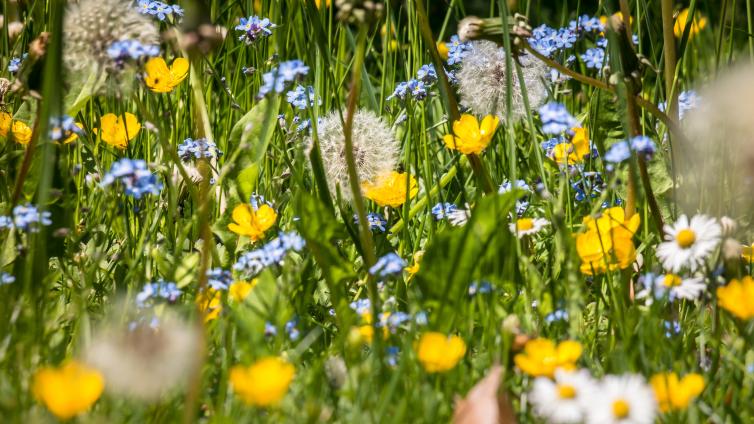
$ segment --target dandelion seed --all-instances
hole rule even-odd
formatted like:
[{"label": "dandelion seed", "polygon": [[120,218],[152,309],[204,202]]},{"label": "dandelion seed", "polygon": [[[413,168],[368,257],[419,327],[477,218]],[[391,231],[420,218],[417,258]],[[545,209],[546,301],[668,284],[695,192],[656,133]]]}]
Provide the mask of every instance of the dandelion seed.
[{"label": "dandelion seed", "polygon": [[143,46],[156,46],[159,42],[159,33],[153,22],[127,3],[120,0],[83,0],[77,3],[70,3],[65,16],[64,31],[64,43],[63,58],[66,66],[72,75],[77,73],[104,70],[117,70],[118,66],[108,53],[108,49],[115,43],[124,40],[132,40]]},{"label": "dandelion seed", "polygon": [[519,80],[515,68],[511,68],[511,92],[508,93],[506,53],[493,42],[487,41],[474,41],[471,50],[465,53],[460,69],[456,74],[461,102],[472,110],[478,116],[495,115],[501,120],[507,120],[506,106],[508,94],[511,97],[511,107],[510,114],[515,121],[527,115],[522,90],[522,84],[526,89],[529,108],[537,108],[544,102],[547,97],[545,82],[548,72],[548,67],[532,57],[526,55],[515,58],[521,68],[524,77],[523,82]]},{"label": "dandelion seed", "polygon": [[171,317],[163,317],[156,327],[141,323],[137,323],[130,328],[104,327],[96,334],[86,353],[86,361],[101,371],[107,382],[107,390],[114,393],[145,400],[155,399],[168,391],[182,386],[190,372],[197,364],[197,356],[195,352],[198,346],[199,337],[194,326]]},{"label": "dandelion seed", "polygon": [[[399,145],[393,133],[385,121],[370,111],[364,110],[359,110],[354,114],[352,134],[353,152],[358,176],[361,183],[375,180],[378,176],[389,173],[398,167]],[[342,196],[349,201],[352,197],[345,157],[345,141],[341,118],[339,112],[332,112],[319,122],[317,128],[322,159],[330,191],[334,194],[340,188]],[[308,136],[307,141],[310,150],[312,146],[312,139]]]}]

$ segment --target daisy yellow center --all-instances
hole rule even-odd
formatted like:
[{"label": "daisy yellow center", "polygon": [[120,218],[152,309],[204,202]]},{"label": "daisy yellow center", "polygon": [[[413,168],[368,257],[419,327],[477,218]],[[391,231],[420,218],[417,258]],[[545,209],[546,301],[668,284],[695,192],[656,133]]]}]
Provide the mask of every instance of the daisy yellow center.
[{"label": "daisy yellow center", "polygon": [[680,247],[686,249],[692,246],[696,240],[696,236],[693,230],[689,229],[683,229],[677,233],[676,237],[676,241]]},{"label": "daisy yellow center", "polygon": [[520,231],[526,231],[530,230],[534,227],[534,223],[532,219],[528,218],[523,218],[518,220],[517,219],[516,226],[517,230]]},{"label": "daisy yellow center", "polygon": [[682,280],[681,280],[680,276],[673,274],[666,274],[664,277],[663,282],[664,286],[669,287],[673,287],[681,285]]},{"label": "daisy yellow center", "polygon": [[630,408],[628,402],[622,399],[615,400],[612,405],[613,413],[615,417],[620,419],[625,418],[630,414]]},{"label": "daisy yellow center", "polygon": [[576,390],[573,386],[563,384],[565,385],[559,385],[557,386],[558,396],[562,399],[572,399],[576,397]]}]

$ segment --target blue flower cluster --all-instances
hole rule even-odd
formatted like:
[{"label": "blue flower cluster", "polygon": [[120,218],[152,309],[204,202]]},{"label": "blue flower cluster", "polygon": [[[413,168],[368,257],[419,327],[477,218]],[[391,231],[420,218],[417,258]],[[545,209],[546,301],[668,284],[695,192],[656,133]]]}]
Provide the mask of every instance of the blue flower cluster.
[{"label": "blue flower cluster", "polygon": [[298,322],[298,318],[294,317],[285,324],[285,330],[288,336],[291,341],[297,341],[300,336],[300,332],[297,327]]},{"label": "blue flower cluster", "polygon": [[13,57],[10,61],[7,68],[10,73],[13,74],[17,73],[20,68],[23,61],[28,57],[28,53],[24,53],[21,58],[17,57]]},{"label": "blue flower cluster", "polygon": [[184,161],[189,161],[193,159],[198,159],[203,157],[208,159],[217,158],[223,155],[223,152],[219,150],[214,142],[209,141],[205,138],[196,139],[186,138],[178,147],[178,156]]},{"label": "blue flower cluster", "polygon": [[381,279],[391,276],[400,274],[407,265],[403,259],[395,253],[391,252],[381,257],[369,270],[370,274]]},{"label": "blue flower cluster", "polygon": [[0,275],[0,286],[5,285],[11,284],[16,281],[14,276],[10,274],[5,272],[1,272]]},{"label": "blue flower cluster", "polygon": [[271,70],[263,75],[263,84],[260,88],[258,97],[263,97],[269,93],[274,92],[280,94],[285,90],[287,85],[297,80],[299,77],[307,75],[309,71],[309,67],[304,64],[301,60],[292,60],[280,63],[278,67]]},{"label": "blue flower cluster", "polygon": [[545,318],[545,322],[549,324],[560,321],[567,321],[569,317],[568,312],[562,309],[558,309],[548,314]]},{"label": "blue flower cluster", "polygon": [[362,315],[371,313],[371,304],[370,299],[366,298],[362,299],[358,299],[350,303],[349,307],[353,310],[359,315]]},{"label": "blue flower cluster", "polygon": [[[378,230],[384,233],[386,230],[387,222],[384,217],[377,213],[367,213],[367,221],[372,231]],[[354,213],[354,222],[357,226],[359,224],[358,215]]]},{"label": "blue flower cluster", "polygon": [[[410,97],[418,101],[425,99],[429,95],[429,91],[433,88],[438,79],[436,71],[432,64],[424,64],[417,72],[417,77],[408,81],[398,83],[392,94],[386,98],[389,100],[396,98],[403,101]],[[451,70],[445,70],[451,84],[457,84],[457,79]]]},{"label": "blue flower cluster", "polygon": [[450,41],[447,45],[448,49],[448,59],[447,61],[448,65],[452,65],[459,64],[462,60],[465,55],[472,50],[471,44],[467,42],[461,42],[457,34],[450,37]]},{"label": "blue flower cluster", "polygon": [[441,220],[445,218],[450,214],[457,210],[457,205],[447,202],[444,203],[440,202],[433,206],[431,210],[432,215],[434,216],[435,220]]},{"label": "blue flower cluster", "polygon": [[174,21],[178,21],[184,16],[184,11],[179,5],[170,5],[160,1],[138,0],[137,9],[142,14],[155,16],[161,21],[163,21],[169,17]]},{"label": "blue flower cluster", "polygon": [[124,158],[112,164],[110,171],[106,173],[99,187],[107,187],[119,181],[124,188],[126,195],[139,199],[146,194],[159,194],[162,189],[162,185],[159,181],[156,175],[152,174],[148,169],[145,161],[139,159],[135,160]]},{"label": "blue flower cluster", "polygon": [[233,282],[233,278],[231,272],[227,270],[220,268],[213,268],[206,271],[207,280],[207,284],[214,290],[227,290]]},{"label": "blue flower cluster", "polygon": [[143,308],[153,301],[159,299],[163,299],[170,303],[174,303],[182,293],[182,292],[174,282],[167,282],[162,279],[155,282],[146,284],[141,291],[136,296],[136,304],[138,308]]},{"label": "blue flower cluster", "polygon": [[73,118],[67,115],[63,115],[55,117],[51,117],[49,121],[49,132],[48,134],[51,141],[59,141],[64,140],[74,134],[81,134],[82,130],[75,123]]},{"label": "blue flower cluster", "polygon": [[653,140],[646,136],[641,135],[632,138],[626,142],[626,140],[615,143],[609,147],[605,154],[604,159],[608,164],[606,168],[611,171],[614,167],[613,164],[618,164],[630,158],[632,150],[638,154],[643,156],[645,160],[650,160],[656,151],[656,146]]},{"label": "blue flower cluster", "polygon": [[267,18],[261,18],[257,16],[251,16],[247,18],[240,18],[240,24],[235,27],[235,30],[244,32],[238,39],[248,44],[253,44],[258,38],[267,37],[272,34],[271,29],[277,27]]},{"label": "blue flower cluster", "polygon": [[568,28],[572,31],[579,33],[584,32],[603,32],[605,28],[598,17],[592,17],[588,15],[584,14],[576,19],[569,22]]},{"label": "blue flower cluster", "polygon": [[469,296],[473,297],[477,294],[487,294],[491,293],[493,288],[490,282],[486,281],[479,282],[473,282],[469,285],[468,292]]},{"label": "blue flower cluster", "polygon": [[397,311],[392,313],[384,313],[380,314],[380,320],[378,324],[379,327],[387,327],[391,333],[395,333],[398,328],[405,322],[411,321],[411,316],[407,313],[401,311]]},{"label": "blue flower cluster", "polygon": [[[679,94],[678,101],[678,109],[679,119],[683,119],[685,113],[695,108],[699,100],[699,96],[697,94],[693,89],[688,91],[684,91]],[[661,111],[665,112],[667,107],[667,102],[663,102],[658,105],[658,107]]]},{"label": "blue flower cluster", "polygon": [[597,47],[595,48],[591,48],[586,50],[584,54],[580,55],[580,56],[586,67],[591,69],[602,70],[604,63],[605,55],[605,51],[601,48]]},{"label": "blue flower cluster", "polygon": [[243,254],[234,265],[233,269],[242,275],[242,278],[251,278],[257,275],[264,269],[269,266],[282,264],[285,257],[289,251],[301,251],[305,245],[304,239],[294,231],[289,232],[281,232],[278,237],[270,241],[260,248]]},{"label": "blue flower cluster", "polygon": [[533,192],[532,191],[529,185],[523,180],[520,179],[515,181],[515,184],[508,180],[505,180],[500,186],[498,190],[498,194],[503,194],[509,192],[514,188],[527,192],[527,194],[522,196],[521,198],[517,199],[515,206],[515,210],[518,217],[523,216],[530,204],[528,200],[529,198],[528,192],[529,193]]},{"label": "blue flower cluster", "polygon": [[157,56],[161,53],[158,45],[144,45],[137,40],[126,39],[112,42],[107,50],[108,56],[115,61],[116,65],[120,67],[129,60],[138,61],[143,58]]},{"label": "blue flower cluster", "polygon": [[597,198],[605,187],[605,184],[600,173],[598,172],[584,172],[580,174],[582,178],[573,182],[571,186],[575,194],[575,199],[580,202],[585,200],[588,198],[592,199]]},{"label": "blue flower cluster", "polygon": [[315,96],[314,88],[311,86],[307,86],[297,85],[294,90],[289,91],[286,96],[288,102],[295,108],[304,110],[315,105],[322,105],[322,99]]},{"label": "blue flower cluster", "polygon": [[564,105],[556,102],[549,102],[538,109],[542,123],[542,130],[545,134],[556,135],[565,133],[569,131],[574,127],[579,125],[578,121],[570,114]]},{"label": "blue flower cluster", "polygon": [[577,32],[570,28],[561,28],[557,30],[544,24],[532,30],[532,35],[528,41],[532,48],[544,56],[551,57],[556,53],[567,48],[571,48],[578,38]]},{"label": "blue flower cluster", "polygon": [[52,224],[51,217],[51,213],[47,211],[41,212],[34,206],[30,204],[18,205],[13,208],[12,217],[8,216],[0,216],[0,229],[10,229],[15,228],[19,230],[34,233],[39,231],[40,226],[48,226]]}]

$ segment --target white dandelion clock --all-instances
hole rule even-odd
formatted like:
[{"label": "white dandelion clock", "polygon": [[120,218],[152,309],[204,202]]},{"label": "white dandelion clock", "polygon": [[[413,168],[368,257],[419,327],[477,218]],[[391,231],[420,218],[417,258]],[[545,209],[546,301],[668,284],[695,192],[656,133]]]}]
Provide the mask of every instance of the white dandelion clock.
[{"label": "white dandelion clock", "polygon": [[139,13],[130,1],[116,0],[82,0],[77,3],[71,3],[65,15],[63,60],[70,74],[75,77],[77,73],[113,69],[113,58],[108,54],[108,50],[114,42],[128,40],[137,41],[143,45],[159,45],[159,32],[152,19]]},{"label": "white dandelion clock", "polygon": [[694,272],[702,266],[710,255],[719,245],[722,231],[721,227],[714,218],[703,215],[697,215],[689,219],[683,214],[673,225],[665,225],[665,241],[659,244],[656,251],[657,255],[665,269],[675,273],[687,268],[690,272]]},{"label": "white dandelion clock", "polygon": [[158,398],[167,391],[175,389],[186,383],[186,378],[198,364],[198,352],[200,337],[194,326],[175,319],[162,318],[159,322],[133,324],[126,328],[106,328],[99,332],[86,352],[86,362],[101,371],[107,382],[107,389],[115,393],[146,400]]},{"label": "white dandelion clock", "polygon": [[516,221],[509,224],[510,231],[519,238],[526,236],[535,234],[539,232],[549,224],[549,221],[543,218],[518,218]]},{"label": "white dandelion clock", "polygon": [[[502,120],[507,119],[506,107],[508,94],[506,51],[493,42],[483,40],[471,42],[471,51],[464,56],[461,64],[461,68],[456,74],[461,102],[479,116],[496,115]],[[530,109],[536,109],[544,103],[548,95],[545,81],[548,73],[548,67],[538,60],[528,55],[523,55],[513,59],[519,62],[524,79],[522,84],[515,68],[515,63],[511,63],[511,115],[515,121],[527,115],[522,89],[523,84],[525,88]]]},{"label": "white dandelion clock", "polygon": [[[398,166],[400,147],[392,131],[384,120],[371,111],[365,110],[359,110],[354,114],[352,135],[353,151],[358,175],[360,182],[372,181],[377,177],[395,170]],[[331,193],[335,195],[338,186],[343,197],[350,200],[352,196],[349,181],[345,151],[345,137],[340,113],[334,111],[319,121],[317,125],[317,134],[328,184]],[[307,141],[309,151],[312,147],[312,140],[310,136]]]},{"label": "white dandelion clock", "polygon": [[584,416],[584,396],[592,392],[595,383],[588,371],[584,370],[569,371],[557,370],[553,379],[542,377],[535,379],[529,397],[536,413],[548,422],[556,424],[582,423]]},{"label": "white dandelion clock", "polygon": [[583,397],[584,402],[583,407],[586,412],[586,424],[653,424],[657,410],[657,405],[654,392],[642,376],[629,374],[620,376],[610,375],[606,376],[593,388],[592,392]]}]

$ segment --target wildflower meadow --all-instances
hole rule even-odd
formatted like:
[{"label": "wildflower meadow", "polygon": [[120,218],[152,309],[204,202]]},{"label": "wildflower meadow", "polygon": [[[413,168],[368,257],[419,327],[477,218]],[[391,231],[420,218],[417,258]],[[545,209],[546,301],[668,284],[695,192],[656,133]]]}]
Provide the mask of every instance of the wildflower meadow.
[{"label": "wildflower meadow", "polygon": [[754,423],[754,14],[752,0],[5,0],[0,3],[0,423],[160,423],[562,423],[566,424]]}]

